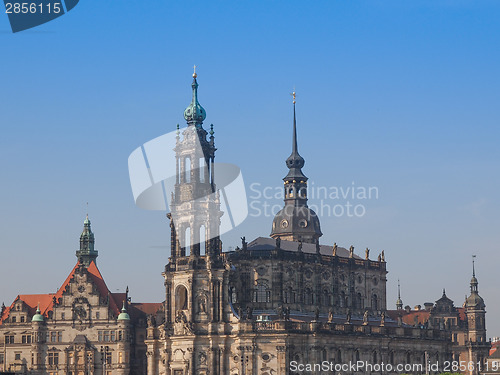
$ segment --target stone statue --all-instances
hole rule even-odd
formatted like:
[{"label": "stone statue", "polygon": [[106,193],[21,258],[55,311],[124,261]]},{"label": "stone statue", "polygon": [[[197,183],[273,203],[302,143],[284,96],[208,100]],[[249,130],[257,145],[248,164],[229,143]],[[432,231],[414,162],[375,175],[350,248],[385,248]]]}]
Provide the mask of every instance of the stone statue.
[{"label": "stone statue", "polygon": [[288,321],[290,318],[290,309],[291,308],[287,307],[284,309],[285,319],[286,320]]},{"label": "stone statue", "polygon": [[247,308],[247,319],[250,320],[254,317],[252,315],[253,311],[252,313],[252,309],[249,305]]},{"label": "stone statue", "polygon": [[335,256],[338,254],[336,254],[337,252],[337,245],[338,244],[334,243],[333,248],[333,254],[331,255]]},{"label": "stone statue", "polygon": [[351,311],[352,310],[348,309],[346,315],[346,324],[351,324]]},{"label": "stone statue", "polygon": [[282,305],[279,305],[277,309],[277,313],[280,320],[284,320],[285,316],[285,314],[284,309]]},{"label": "stone statue", "polygon": [[402,318],[401,316],[398,316],[397,323],[398,323],[398,327],[401,327],[403,323]]},{"label": "stone statue", "polygon": [[354,257],[354,246],[351,245],[349,251],[349,257],[352,258]]},{"label": "stone statue", "polygon": [[369,314],[368,310],[365,310],[365,312],[363,316],[363,325],[367,325],[368,323],[368,318]]},{"label": "stone statue", "polygon": [[366,248],[365,253],[365,259],[367,260],[369,259],[369,255],[370,251],[369,248]]},{"label": "stone statue", "polygon": [[328,315],[328,323],[332,323],[333,321],[333,311],[334,310],[330,309]]},{"label": "stone statue", "polygon": [[242,248],[243,250],[247,250],[247,245],[248,243],[246,242],[246,238],[244,235],[242,238],[241,236],[242,244]]},{"label": "stone statue", "polygon": [[381,262],[381,254],[379,254],[378,257],[378,262]]},{"label": "stone statue", "polygon": [[319,314],[320,312],[319,307],[316,307],[315,312],[314,320],[317,321],[319,320]]},{"label": "stone statue", "polygon": [[206,302],[204,298],[202,297],[203,298],[199,298],[198,303],[199,312],[202,313],[206,313]]},{"label": "stone statue", "polygon": [[382,262],[385,262],[385,257],[384,250],[382,250],[381,254],[381,258]]},{"label": "stone statue", "polygon": [[300,241],[298,245],[298,252],[302,252],[302,248],[303,244],[302,246],[302,241]]},{"label": "stone statue", "polygon": [[385,325],[386,315],[384,310],[381,315],[381,319],[380,326],[384,326]]}]

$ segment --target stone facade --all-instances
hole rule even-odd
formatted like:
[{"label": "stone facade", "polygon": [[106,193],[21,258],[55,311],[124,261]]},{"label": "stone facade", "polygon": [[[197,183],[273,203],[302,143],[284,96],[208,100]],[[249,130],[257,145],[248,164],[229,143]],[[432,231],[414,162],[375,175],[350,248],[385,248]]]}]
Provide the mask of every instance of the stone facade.
[{"label": "stone facade", "polygon": [[[386,281],[387,265],[383,251],[373,260],[367,248],[362,257],[351,247],[320,245],[321,230],[319,218],[307,205],[307,178],[302,171],[305,161],[298,152],[297,127],[294,110],[292,153],[285,162],[289,170],[284,179],[284,207],[273,220],[270,238],[259,237],[249,243],[243,236],[241,246],[224,253],[219,234],[220,221],[224,214],[214,172],[215,142],[213,127],[208,133],[202,126],[207,114],[198,101],[198,84],[194,73],[192,101],[184,113],[188,128],[177,132],[176,153],[176,173],[169,213],[171,242],[170,258],[164,270],[165,299],[164,303],[133,303],[126,293],[110,293],[96,266],[97,252],[94,248],[94,236],[86,219],[77,254],[78,262],[60,289],[52,295],[19,295],[10,307],[2,307],[0,333],[4,338],[0,360],[0,368],[21,373],[82,375],[86,374],[209,375],[287,375],[303,373],[352,373],[351,363],[363,363],[366,367],[357,369],[364,373],[436,373],[438,369],[426,369],[425,364],[457,360],[485,363],[490,344],[486,340],[485,305],[478,293],[478,282],[473,271],[470,295],[462,308],[456,308],[444,293],[441,299],[423,309],[404,309],[399,295],[396,311],[387,308]],[[479,374],[475,367],[463,372],[471,375]]]}]

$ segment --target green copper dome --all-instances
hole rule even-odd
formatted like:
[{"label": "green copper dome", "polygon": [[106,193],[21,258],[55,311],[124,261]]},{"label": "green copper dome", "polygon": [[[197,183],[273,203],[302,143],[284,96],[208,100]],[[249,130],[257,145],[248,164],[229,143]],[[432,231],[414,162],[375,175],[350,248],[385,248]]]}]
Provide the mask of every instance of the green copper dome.
[{"label": "green copper dome", "polygon": [[123,320],[129,321],[130,319],[130,317],[126,310],[125,306],[125,302],[123,302],[123,306],[121,312],[118,317],[117,319],[118,321]]},{"label": "green copper dome", "polygon": [[206,117],[206,113],[203,107],[199,103],[197,97],[197,92],[198,84],[196,79],[197,75],[196,73],[193,74],[192,91],[192,101],[189,106],[185,109],[184,113],[184,117],[188,124],[189,125],[196,125],[200,126]]},{"label": "green copper dome", "polygon": [[44,320],[43,314],[42,316],[40,309],[38,304],[38,306],[36,312],[32,319],[32,322],[43,322]]}]

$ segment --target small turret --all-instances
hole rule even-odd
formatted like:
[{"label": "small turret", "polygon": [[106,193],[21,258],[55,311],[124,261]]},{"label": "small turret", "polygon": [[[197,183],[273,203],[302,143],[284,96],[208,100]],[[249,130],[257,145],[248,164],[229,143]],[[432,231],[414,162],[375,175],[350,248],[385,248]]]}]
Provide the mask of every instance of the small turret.
[{"label": "small turret", "polygon": [[123,301],[123,306],[121,312],[118,317],[117,320],[120,321],[129,321],[130,319],[130,317],[128,313],[127,312],[125,305],[125,301]]},{"label": "small turret", "polygon": [[40,309],[39,304],[38,304],[36,312],[32,319],[32,322],[44,322],[44,318],[42,314],[41,313]]},{"label": "small turret", "polygon": [[96,262],[98,254],[94,247],[95,241],[94,235],[91,229],[91,223],[87,214],[86,218],[84,222],[84,227],[82,233],[80,237],[80,249],[76,253],[78,260],[82,262],[86,266],[90,265],[92,261]]},{"label": "small turret", "polygon": [[398,278],[398,298],[396,302],[397,311],[398,310],[402,310],[403,308],[403,302],[401,298],[400,287],[400,282]]}]

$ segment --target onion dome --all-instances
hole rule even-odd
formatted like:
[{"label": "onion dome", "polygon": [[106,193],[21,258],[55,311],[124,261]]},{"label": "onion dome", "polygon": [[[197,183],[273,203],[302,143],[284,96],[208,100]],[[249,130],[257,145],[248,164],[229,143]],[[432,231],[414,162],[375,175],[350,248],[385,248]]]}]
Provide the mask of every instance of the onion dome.
[{"label": "onion dome", "polygon": [[192,101],[189,106],[185,109],[184,113],[184,117],[188,124],[188,125],[192,125],[201,126],[202,122],[206,119],[206,113],[204,109],[198,101],[197,94],[198,84],[196,80],[197,76],[196,72],[193,73],[192,92]]}]

